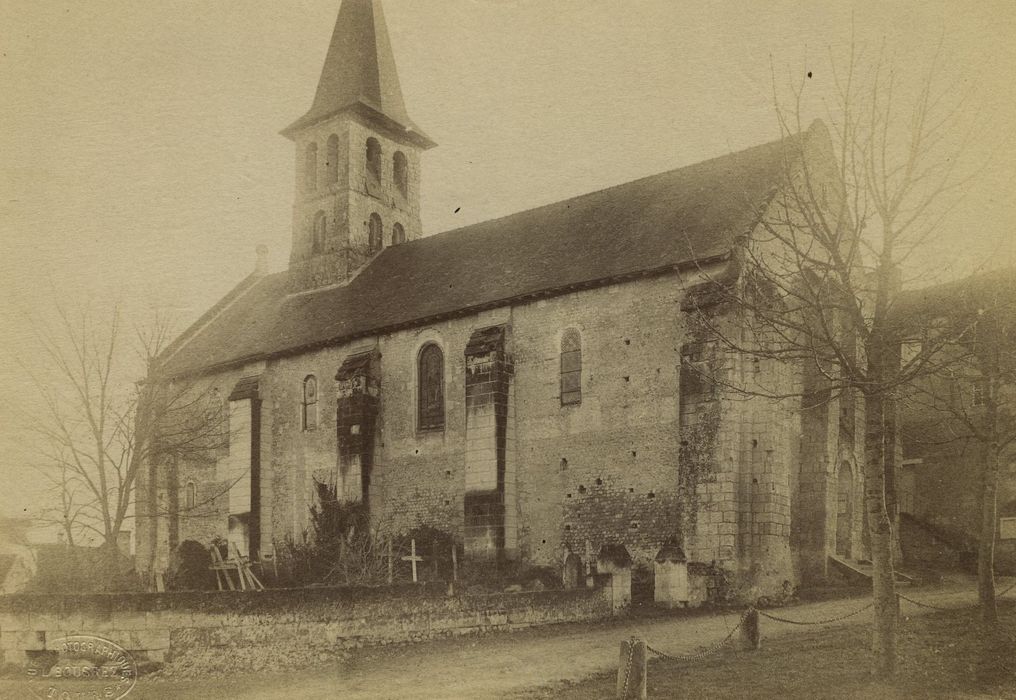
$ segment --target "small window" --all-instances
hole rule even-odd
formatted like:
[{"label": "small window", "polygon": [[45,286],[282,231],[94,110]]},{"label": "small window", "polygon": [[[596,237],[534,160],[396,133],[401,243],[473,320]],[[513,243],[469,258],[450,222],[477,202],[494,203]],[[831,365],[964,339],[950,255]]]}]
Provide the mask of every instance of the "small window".
[{"label": "small window", "polygon": [[196,505],[196,486],[193,481],[189,481],[186,485],[185,494],[185,509],[193,509]]},{"label": "small window", "polygon": [[314,192],[317,188],[317,152],[318,148],[316,143],[309,143],[306,149],[305,156],[305,171],[304,175],[305,181],[305,190],[309,192]]},{"label": "small window", "polygon": [[560,365],[560,399],[561,405],[577,404],[581,402],[581,383],[582,361],[581,336],[577,330],[571,329],[563,334],[561,342]]},{"label": "small window", "polygon": [[311,249],[313,254],[319,254],[324,252],[327,229],[327,219],[324,211],[318,211],[315,215],[313,224]]},{"label": "small window", "polygon": [[302,411],[302,430],[307,431],[314,430],[317,425],[317,415],[318,393],[317,381],[315,375],[309,375],[304,379],[303,386]]},{"label": "small window", "polygon": [[366,165],[368,180],[372,180],[375,182],[381,182],[382,157],[381,146],[377,138],[369,137],[366,143]]},{"label": "small window", "polygon": [[327,150],[326,171],[327,183],[332,184],[338,181],[339,140],[337,135],[332,134],[327,141]]},{"label": "small window", "polygon": [[400,223],[395,223],[392,232],[392,245],[397,245],[406,242],[406,236],[404,228]]},{"label": "small window", "polygon": [[368,253],[372,254],[378,252],[382,247],[383,226],[381,218],[377,213],[372,213],[369,220],[368,227]]},{"label": "small window", "polygon": [[418,359],[418,427],[422,430],[439,429],[444,427],[445,418],[444,403],[444,376],[443,353],[440,347],[433,343],[425,345],[421,350]]},{"label": "small window", "polygon": [[409,168],[407,158],[403,152],[397,150],[393,157],[393,177],[398,190],[404,197],[408,196],[409,178]]}]

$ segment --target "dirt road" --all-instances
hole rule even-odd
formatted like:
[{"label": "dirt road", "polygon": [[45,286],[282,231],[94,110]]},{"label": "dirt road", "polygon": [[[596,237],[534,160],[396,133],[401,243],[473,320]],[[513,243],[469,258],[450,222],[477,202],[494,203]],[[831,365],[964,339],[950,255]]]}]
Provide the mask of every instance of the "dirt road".
[{"label": "dirt road", "polygon": [[[425,699],[496,698],[552,682],[582,679],[617,667],[620,641],[634,635],[646,640],[653,647],[670,654],[690,654],[721,642],[739,622],[739,612],[644,619],[626,619],[591,625],[572,624],[512,633],[454,639],[381,649],[360,650],[349,661],[330,667],[261,676],[254,668],[247,677],[164,680],[141,679],[129,697],[147,700],[230,698],[253,700],[292,698],[311,700],[399,698]],[[866,606],[870,599],[862,597],[790,606],[769,612],[790,620],[813,621],[843,617]],[[904,595],[935,606],[962,607],[976,604],[976,593],[970,588],[921,588],[904,590]],[[762,637],[784,636],[815,629],[761,618]],[[828,627],[864,624],[870,621],[870,608],[835,622],[823,623]],[[903,601],[904,616],[924,615],[932,610]],[[11,697],[4,692],[15,689],[0,682],[0,697]]]}]

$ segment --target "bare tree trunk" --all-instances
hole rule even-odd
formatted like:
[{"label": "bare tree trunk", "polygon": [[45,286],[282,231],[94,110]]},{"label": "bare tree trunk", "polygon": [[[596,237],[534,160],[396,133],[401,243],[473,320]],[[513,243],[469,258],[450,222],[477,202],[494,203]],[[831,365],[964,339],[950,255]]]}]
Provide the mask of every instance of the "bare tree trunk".
[{"label": "bare tree trunk", "polygon": [[994,559],[997,506],[997,489],[999,465],[999,450],[997,444],[986,445],[982,494],[982,514],[978,555],[978,591],[982,622],[994,625],[998,620],[994,576]]},{"label": "bare tree trunk", "polygon": [[886,481],[885,474],[886,460],[884,400],[880,393],[872,393],[865,396],[866,420],[865,449],[866,453],[864,478],[865,510],[868,524],[873,572],[873,591],[874,619],[872,644],[874,673],[881,678],[891,677],[895,673],[896,657],[896,631],[898,611],[892,551],[892,523],[886,506],[885,491]]}]

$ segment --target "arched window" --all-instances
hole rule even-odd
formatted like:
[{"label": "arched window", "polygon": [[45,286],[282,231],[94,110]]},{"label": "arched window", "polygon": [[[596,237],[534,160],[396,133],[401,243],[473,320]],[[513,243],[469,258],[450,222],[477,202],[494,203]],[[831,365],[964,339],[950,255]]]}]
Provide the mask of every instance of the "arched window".
[{"label": "arched window", "polygon": [[406,236],[404,228],[400,223],[396,223],[393,225],[392,236],[392,245],[397,245],[406,242]]},{"label": "arched window", "polygon": [[581,335],[577,330],[569,329],[562,335],[560,358],[560,405],[577,404],[581,402],[581,382],[582,360]]},{"label": "arched window", "polygon": [[338,182],[339,139],[337,135],[331,134],[327,142],[326,181],[329,185]]},{"label": "arched window", "polygon": [[377,138],[369,137],[366,143],[366,161],[368,181],[380,182],[382,165],[382,157],[381,146]]},{"label": "arched window", "polygon": [[408,196],[409,178],[409,171],[408,160],[404,153],[400,151],[396,151],[393,157],[393,177],[396,185],[400,193],[404,196]]},{"label": "arched window", "polygon": [[194,481],[190,481],[186,484],[185,495],[185,508],[192,509],[196,506],[196,487]]},{"label": "arched window", "polygon": [[309,143],[306,149],[305,156],[305,169],[304,174],[305,186],[305,190],[309,192],[317,191],[317,152],[318,148],[316,143]]},{"label": "arched window", "polygon": [[438,345],[431,343],[424,346],[419,353],[418,364],[418,428],[422,430],[443,428],[445,419],[444,402],[444,376],[443,353]]},{"label": "arched window", "polygon": [[383,241],[383,226],[381,218],[377,213],[372,213],[369,220],[368,227],[368,253],[376,253],[381,249]]},{"label": "arched window", "polygon": [[313,375],[308,375],[303,381],[302,404],[302,429],[305,431],[314,430],[317,425],[317,418],[318,390],[316,377]]},{"label": "arched window", "polygon": [[324,252],[325,246],[325,242],[327,231],[327,219],[324,211],[318,211],[315,215],[313,223],[312,238],[311,246],[313,254],[318,254]]}]

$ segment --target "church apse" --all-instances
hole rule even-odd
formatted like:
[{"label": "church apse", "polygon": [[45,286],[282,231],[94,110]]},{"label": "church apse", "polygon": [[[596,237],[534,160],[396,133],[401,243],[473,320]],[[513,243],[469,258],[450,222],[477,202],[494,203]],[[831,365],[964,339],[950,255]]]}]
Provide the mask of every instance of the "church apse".
[{"label": "church apse", "polygon": [[336,376],[337,400],[336,424],[338,456],[338,493],[343,500],[369,503],[371,476],[374,463],[375,437],[380,398],[380,384],[378,378],[380,355],[375,351],[351,355],[345,359]]}]

